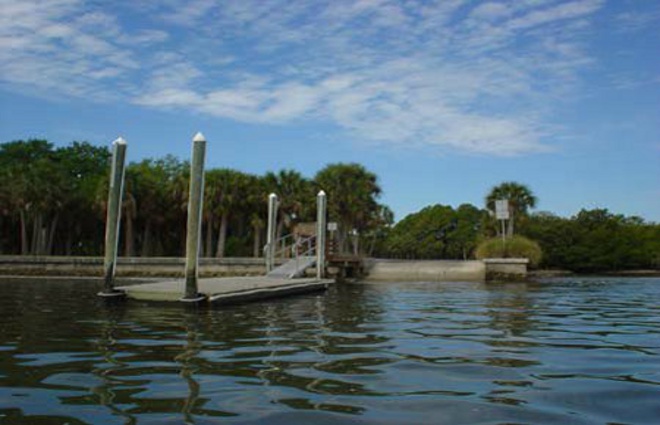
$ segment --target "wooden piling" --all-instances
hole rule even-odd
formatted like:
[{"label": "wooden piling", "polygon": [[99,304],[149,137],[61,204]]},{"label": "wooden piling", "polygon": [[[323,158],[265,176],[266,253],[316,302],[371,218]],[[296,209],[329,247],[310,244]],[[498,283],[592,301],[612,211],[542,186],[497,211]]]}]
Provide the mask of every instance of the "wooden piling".
[{"label": "wooden piling", "polygon": [[201,235],[201,229],[204,183],[204,168],[206,145],[206,141],[204,137],[201,133],[197,133],[193,139],[192,150],[192,158],[191,162],[187,227],[186,252],[185,281],[185,292],[183,298],[179,301],[190,303],[197,303],[206,299],[204,295],[199,293],[198,288],[198,265]]},{"label": "wooden piling", "polygon": [[109,184],[108,202],[106,220],[105,243],[104,272],[104,289],[97,294],[102,297],[120,297],[125,295],[123,291],[115,290],[114,283],[116,268],[122,202],[126,151],[127,145],[125,140],[120,137],[112,143],[113,149],[112,155],[111,174]]},{"label": "wooden piling", "polygon": [[277,194],[271,193],[268,198],[268,210],[267,233],[267,241],[265,253],[266,261],[266,267],[268,273],[274,268],[275,253],[277,240],[276,239],[278,199]]},{"label": "wooden piling", "polygon": [[325,272],[325,257],[326,235],[326,209],[327,201],[325,192],[322,189],[317,196],[317,230],[316,243],[317,265],[317,279],[323,279]]}]

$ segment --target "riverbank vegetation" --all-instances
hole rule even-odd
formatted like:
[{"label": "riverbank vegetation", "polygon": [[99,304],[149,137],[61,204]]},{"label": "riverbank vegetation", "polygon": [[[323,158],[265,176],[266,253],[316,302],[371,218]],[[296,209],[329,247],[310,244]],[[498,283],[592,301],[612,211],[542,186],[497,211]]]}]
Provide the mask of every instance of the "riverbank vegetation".
[{"label": "riverbank vegetation", "polygon": [[[329,164],[310,179],[292,169],[256,175],[226,168],[206,170],[204,199],[202,252],[205,257],[259,256],[265,239],[267,196],[274,191],[281,200],[277,228],[280,235],[290,233],[297,222],[315,221],[315,194],[322,189],[328,194],[329,221],[338,222],[338,242],[347,250],[359,249],[362,254],[390,258],[423,259],[474,259],[479,242],[501,235],[500,224],[493,218],[494,200],[508,198],[512,219],[504,231],[509,238],[514,233],[537,242],[543,253],[539,267],[564,269],[579,272],[596,272],[660,267],[660,225],[613,213],[605,209],[583,210],[573,217],[565,218],[546,212],[531,213],[538,199],[526,185],[508,181],[494,187],[485,197],[484,208],[465,203],[456,208],[445,205],[433,205],[402,218],[395,226],[392,211],[378,200],[382,191],[376,175],[360,164]],[[103,243],[110,151],[81,141],[59,148],[43,139],[3,143],[0,149],[0,255],[100,255]],[[130,163],[127,167],[123,205],[120,256],[182,256],[184,251],[189,164],[171,156]]]}]

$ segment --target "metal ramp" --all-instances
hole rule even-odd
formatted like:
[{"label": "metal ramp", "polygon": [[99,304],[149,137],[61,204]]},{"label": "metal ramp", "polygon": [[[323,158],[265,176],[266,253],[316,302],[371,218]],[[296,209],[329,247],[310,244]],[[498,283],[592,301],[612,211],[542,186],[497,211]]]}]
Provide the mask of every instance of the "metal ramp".
[{"label": "metal ramp", "polygon": [[300,255],[275,268],[266,274],[266,277],[290,279],[303,276],[306,269],[315,266],[316,262],[316,256],[308,256]]}]

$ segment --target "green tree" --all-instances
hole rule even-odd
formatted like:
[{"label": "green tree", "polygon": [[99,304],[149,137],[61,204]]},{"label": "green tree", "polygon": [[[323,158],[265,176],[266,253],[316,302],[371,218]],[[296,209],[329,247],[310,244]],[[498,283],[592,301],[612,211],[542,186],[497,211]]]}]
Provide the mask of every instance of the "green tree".
[{"label": "green tree", "polygon": [[653,223],[647,223],[639,217],[627,217],[612,213],[605,209],[595,209],[593,210],[582,210],[573,218],[562,218],[550,213],[542,213],[532,214],[522,230],[525,235],[538,241],[544,252],[542,267],[567,269],[572,271],[589,273],[640,268],[657,268],[660,257],[660,226]]},{"label": "green tree", "polygon": [[[107,170],[111,154],[107,147],[98,147],[85,142],[73,142],[71,145],[57,149],[54,154],[64,180],[64,190],[60,208],[56,213],[53,220],[53,229],[57,228],[58,221],[62,221],[63,235],[60,242],[61,253],[68,255],[75,253],[100,254],[104,235],[103,227],[99,225],[99,221],[104,219],[99,217],[96,200],[100,188],[105,182],[107,194]],[[53,253],[54,230],[49,237],[47,252]]]},{"label": "green tree", "polygon": [[249,176],[249,181],[247,186],[246,203],[245,209],[252,235],[252,257],[261,257],[263,245],[263,239],[265,231],[268,211],[267,212],[268,193],[269,195],[268,186],[265,177],[255,176]]},{"label": "green tree", "polygon": [[182,177],[186,171],[186,165],[173,156],[167,156],[160,159],[146,159],[137,163],[129,164],[126,170],[127,188],[127,194],[126,198],[135,200],[137,238],[140,243],[141,255],[148,256],[178,253],[181,244],[179,239],[185,230],[185,212],[182,207],[182,200],[175,197],[175,193],[181,193],[181,185]]},{"label": "green tree", "polygon": [[387,205],[379,204],[377,208],[372,214],[364,232],[361,238],[368,243],[364,250],[364,251],[367,256],[372,257],[375,252],[380,252],[383,250],[383,246],[394,222],[394,213]]},{"label": "green tree", "polygon": [[11,223],[16,223],[18,230],[11,238],[20,253],[44,255],[59,253],[70,254],[74,245],[78,253],[96,254],[100,251],[99,243],[100,235],[98,221],[94,212],[94,200],[96,188],[103,177],[109,154],[107,149],[95,147],[85,142],[74,142],[70,146],[54,149],[53,145],[44,140],[29,140],[6,143],[0,147],[0,177],[4,183],[0,195],[5,208],[2,216]]},{"label": "green tree", "polygon": [[455,210],[451,206],[437,205],[427,207],[416,213],[410,214],[398,223],[394,227],[389,233],[384,245],[384,255],[397,258],[434,259],[444,258],[453,259],[466,259],[472,257],[480,233],[481,223],[487,212],[468,204],[464,204]]},{"label": "green tree", "polygon": [[470,204],[462,204],[457,208],[455,213],[456,221],[456,226],[454,230],[451,234],[450,241],[452,250],[451,253],[452,258],[459,258],[466,260],[473,257],[479,237],[482,233],[482,224],[488,216],[487,211],[478,208]]},{"label": "green tree", "polygon": [[447,233],[454,225],[454,211],[450,206],[440,205],[432,205],[424,208],[418,212],[407,216],[395,225],[388,237],[386,244],[388,255],[396,258],[417,259],[432,259],[443,258],[447,250]]},{"label": "green tree", "polygon": [[339,223],[338,240],[341,251],[346,249],[347,233],[354,229],[360,234],[368,228],[374,214],[378,211],[379,205],[377,200],[382,191],[378,183],[377,176],[359,164],[353,163],[349,164],[341,163],[328,165],[317,173],[314,179],[317,186],[326,192],[329,217]]},{"label": "green tree", "polygon": [[207,222],[207,237],[206,242],[208,250],[212,236],[208,233],[213,231],[215,221],[214,217],[219,217],[219,222],[217,226],[218,232],[215,256],[220,259],[225,256],[230,219],[235,215],[240,218],[245,212],[245,208],[249,204],[247,195],[252,178],[247,174],[231,169],[210,169],[205,176],[205,199],[207,203],[205,207],[206,217],[211,221]]},{"label": "green tree", "polygon": [[310,181],[302,176],[298,171],[285,169],[276,173],[270,172],[266,173],[264,178],[267,188],[278,196],[279,203],[277,228],[276,233],[278,237],[282,236],[283,230],[286,226],[290,232],[295,222],[307,219],[312,219],[311,211],[315,204],[315,200],[313,192],[313,188]]},{"label": "green tree", "polygon": [[530,215],[521,233],[533,240],[537,241],[541,247],[543,252],[541,267],[548,268],[567,268],[570,260],[569,250],[577,243],[577,236],[574,230],[574,224],[571,220],[556,216],[555,214],[548,212],[538,212]]},{"label": "green tree", "polygon": [[492,188],[486,197],[486,208],[492,212],[495,212],[495,200],[508,200],[509,210],[509,216],[507,231],[508,236],[513,236],[514,230],[514,224],[517,219],[522,219],[527,216],[528,210],[536,207],[537,202],[537,198],[527,186],[516,182],[504,182]]},{"label": "green tree", "polygon": [[50,239],[49,232],[54,232],[54,226],[49,220],[54,210],[58,210],[62,199],[63,183],[63,176],[60,169],[55,166],[53,146],[48,141],[32,139],[27,141],[21,140],[3,144],[0,153],[0,176],[5,186],[4,195],[10,208],[10,214],[18,215],[20,250],[20,254],[44,254],[46,249],[46,241]]},{"label": "green tree", "polygon": [[592,272],[644,267],[650,266],[653,260],[653,243],[647,239],[641,230],[644,222],[640,219],[632,219],[610,213],[607,209],[595,209],[593,210],[582,210],[573,219],[574,225],[572,230],[577,236],[577,241],[569,251],[569,264],[572,270],[584,272]]}]

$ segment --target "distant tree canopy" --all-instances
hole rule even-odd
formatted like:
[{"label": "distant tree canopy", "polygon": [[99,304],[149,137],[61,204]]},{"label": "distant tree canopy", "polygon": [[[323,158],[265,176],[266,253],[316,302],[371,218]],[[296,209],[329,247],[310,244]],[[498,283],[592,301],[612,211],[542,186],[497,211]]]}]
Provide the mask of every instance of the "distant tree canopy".
[{"label": "distant tree canopy", "polygon": [[629,217],[611,213],[606,209],[594,209],[592,210],[583,210],[569,219],[558,217],[549,213],[538,213],[530,216],[521,233],[537,241],[543,249],[542,267],[568,269],[576,272],[591,273],[614,270],[653,268],[660,268],[660,225],[646,222],[638,217]]},{"label": "distant tree canopy", "polygon": [[[518,222],[517,233],[539,243],[543,254],[539,267],[544,268],[556,268],[585,273],[592,273],[631,269],[658,269],[660,265],[660,225],[646,222],[638,217],[628,217],[611,213],[605,209],[583,210],[571,218],[563,218],[545,212],[528,215]],[[480,241],[496,236],[497,228],[495,220],[487,210],[481,210],[469,204],[465,204],[456,209],[441,205],[429,206],[416,213],[408,215],[390,229],[378,248],[377,255],[384,257],[415,259],[463,259],[474,258],[475,249]]]},{"label": "distant tree canopy", "polygon": [[[57,245],[63,254],[74,252],[74,243],[78,252],[84,253],[93,245],[97,245],[101,241],[95,228],[98,222],[87,219],[98,215],[98,205],[96,201],[96,189],[105,177],[109,153],[106,148],[98,148],[84,142],[74,142],[71,146],[55,149],[46,140],[31,140],[6,143],[0,146],[0,180],[2,184],[0,195],[2,236],[0,240],[0,248],[4,252],[40,255],[53,253]],[[79,237],[84,234],[88,235],[83,242]]]},{"label": "distant tree canopy", "polygon": [[[601,271],[660,267],[660,225],[638,218],[614,214],[605,209],[583,210],[569,219],[547,213],[529,214],[528,210],[536,205],[537,199],[527,186],[514,182],[505,182],[494,187],[486,197],[486,210],[465,203],[457,208],[434,204],[406,217],[393,226],[394,216],[388,207],[378,202],[382,190],[375,174],[356,163],[336,163],[325,166],[310,180],[294,170],[282,170],[259,176],[231,169],[208,169],[205,176],[202,254],[207,257],[260,256],[265,236],[268,193],[275,192],[281,200],[277,229],[278,236],[289,233],[297,222],[315,221],[316,193],[322,189],[328,194],[328,221],[339,223],[338,239],[344,249],[359,250],[364,255],[394,258],[427,259],[471,259],[479,242],[496,235],[498,227],[492,213],[495,199],[508,199],[517,234],[536,240],[543,252],[541,267],[596,273]],[[103,247],[110,153],[107,148],[80,142],[57,148],[46,140],[34,140],[6,142],[0,147],[0,254],[47,255],[100,255]],[[120,254],[127,256],[180,256],[184,254],[189,164],[171,156],[157,159],[146,159],[127,165],[122,211]],[[512,223],[507,232],[514,232]]]},{"label": "distant tree canopy", "polygon": [[409,215],[399,222],[389,233],[383,244],[379,253],[387,257],[417,259],[434,259],[438,258],[461,259],[472,258],[478,237],[482,232],[482,225],[488,217],[488,213],[469,204],[463,204],[454,210],[451,206],[436,205],[427,207],[416,213]]},{"label": "distant tree canopy", "polygon": [[[97,147],[85,142],[74,142],[69,146],[56,148],[45,140],[12,141],[0,145],[0,180],[0,254],[63,255],[100,255],[103,246],[110,152],[106,147]],[[231,169],[210,169],[206,171],[203,216],[203,255],[209,257],[260,255],[265,231],[268,193],[275,192],[280,200],[278,234],[288,233],[298,221],[315,221],[317,189],[324,188],[328,194],[329,220],[341,222],[342,236],[350,229],[357,229],[373,248],[375,234],[382,234],[381,228],[390,225],[393,219],[390,209],[376,201],[381,191],[375,175],[360,164],[331,164],[318,172],[316,179],[308,179],[295,170],[283,170],[259,176]],[[185,242],[189,164],[171,156],[157,159],[146,159],[128,164],[125,177],[120,243],[120,254],[128,256],[183,256]]]}]

